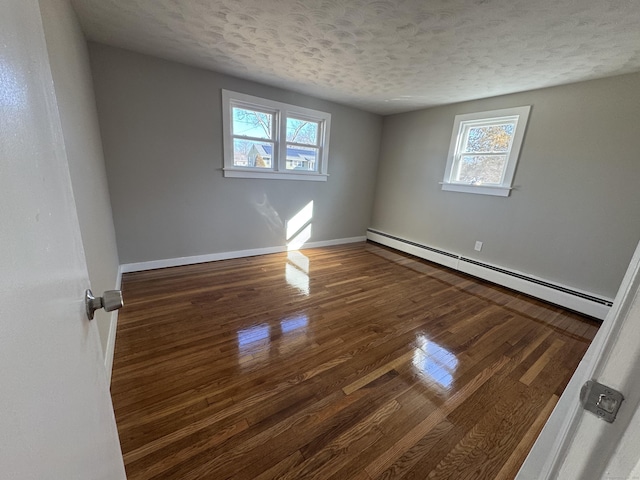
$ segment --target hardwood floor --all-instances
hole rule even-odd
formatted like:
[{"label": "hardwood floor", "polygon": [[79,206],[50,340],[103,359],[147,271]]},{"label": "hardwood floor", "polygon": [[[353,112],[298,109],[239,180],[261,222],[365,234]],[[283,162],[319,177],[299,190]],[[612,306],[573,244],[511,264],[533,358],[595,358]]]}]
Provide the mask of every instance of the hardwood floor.
[{"label": "hardwood floor", "polygon": [[129,480],[144,479],[324,479],[513,478],[597,330],[598,323],[562,309],[371,243],[362,243],[127,274],[123,278],[124,309],[120,312],[111,391]]}]

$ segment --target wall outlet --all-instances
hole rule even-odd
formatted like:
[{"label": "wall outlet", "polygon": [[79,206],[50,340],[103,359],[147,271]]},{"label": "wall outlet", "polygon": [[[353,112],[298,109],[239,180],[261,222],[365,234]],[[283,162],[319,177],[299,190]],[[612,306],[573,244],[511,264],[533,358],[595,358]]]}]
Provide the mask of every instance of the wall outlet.
[{"label": "wall outlet", "polygon": [[479,241],[477,241],[476,240],[474,249],[477,251],[481,251],[483,244],[483,242]]}]

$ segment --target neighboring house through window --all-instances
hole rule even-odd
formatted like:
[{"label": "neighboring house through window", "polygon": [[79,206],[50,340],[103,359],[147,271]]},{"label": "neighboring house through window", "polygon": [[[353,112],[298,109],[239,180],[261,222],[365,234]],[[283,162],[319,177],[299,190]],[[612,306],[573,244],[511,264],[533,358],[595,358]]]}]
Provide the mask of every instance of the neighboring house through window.
[{"label": "neighboring house through window", "polygon": [[296,106],[239,93],[222,90],[223,111],[224,173],[225,177],[268,178],[323,181],[327,180],[329,136],[331,115],[328,113]]},{"label": "neighboring house through window", "polygon": [[508,196],[510,192],[531,106],[523,106],[508,109],[460,115],[455,116],[454,125],[442,190],[502,196]]}]

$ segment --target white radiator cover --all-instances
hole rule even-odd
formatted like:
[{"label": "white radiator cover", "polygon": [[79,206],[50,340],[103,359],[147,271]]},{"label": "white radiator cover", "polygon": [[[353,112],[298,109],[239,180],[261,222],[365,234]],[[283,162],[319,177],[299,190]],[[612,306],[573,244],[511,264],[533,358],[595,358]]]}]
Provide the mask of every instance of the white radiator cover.
[{"label": "white radiator cover", "polygon": [[604,320],[612,305],[612,299],[607,298],[521,272],[510,270],[500,266],[488,264],[464,257],[453,252],[448,252],[372,229],[367,230],[367,239],[372,241],[418,257],[514,290],[598,319]]}]

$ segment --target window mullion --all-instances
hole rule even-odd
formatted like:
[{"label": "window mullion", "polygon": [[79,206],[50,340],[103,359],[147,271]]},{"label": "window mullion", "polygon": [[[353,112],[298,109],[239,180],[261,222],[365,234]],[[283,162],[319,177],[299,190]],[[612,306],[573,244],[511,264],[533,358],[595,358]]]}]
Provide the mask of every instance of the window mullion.
[{"label": "window mullion", "polygon": [[460,156],[466,155],[475,156],[491,156],[504,155],[508,155],[510,151],[506,150],[508,151],[497,151],[485,152],[465,151],[460,153]]},{"label": "window mullion", "polygon": [[292,146],[296,146],[304,148],[321,148],[319,143],[315,144],[308,144],[295,142],[287,141],[287,144]]},{"label": "window mullion", "polygon": [[323,163],[326,161],[324,154],[324,150],[326,130],[326,121],[320,121],[318,125],[317,139],[318,145],[318,152],[316,168],[316,172],[321,172],[325,167]]},{"label": "window mullion", "polygon": [[234,134],[231,136],[235,139],[251,141],[262,143],[274,143],[274,139],[256,137],[246,136],[244,135]]},{"label": "window mullion", "polygon": [[278,151],[278,155],[277,170],[282,172],[286,171],[287,142],[286,141],[286,122],[287,116],[286,111],[280,109],[277,113],[277,119],[278,125],[277,132],[278,138],[277,142],[279,147]]}]

